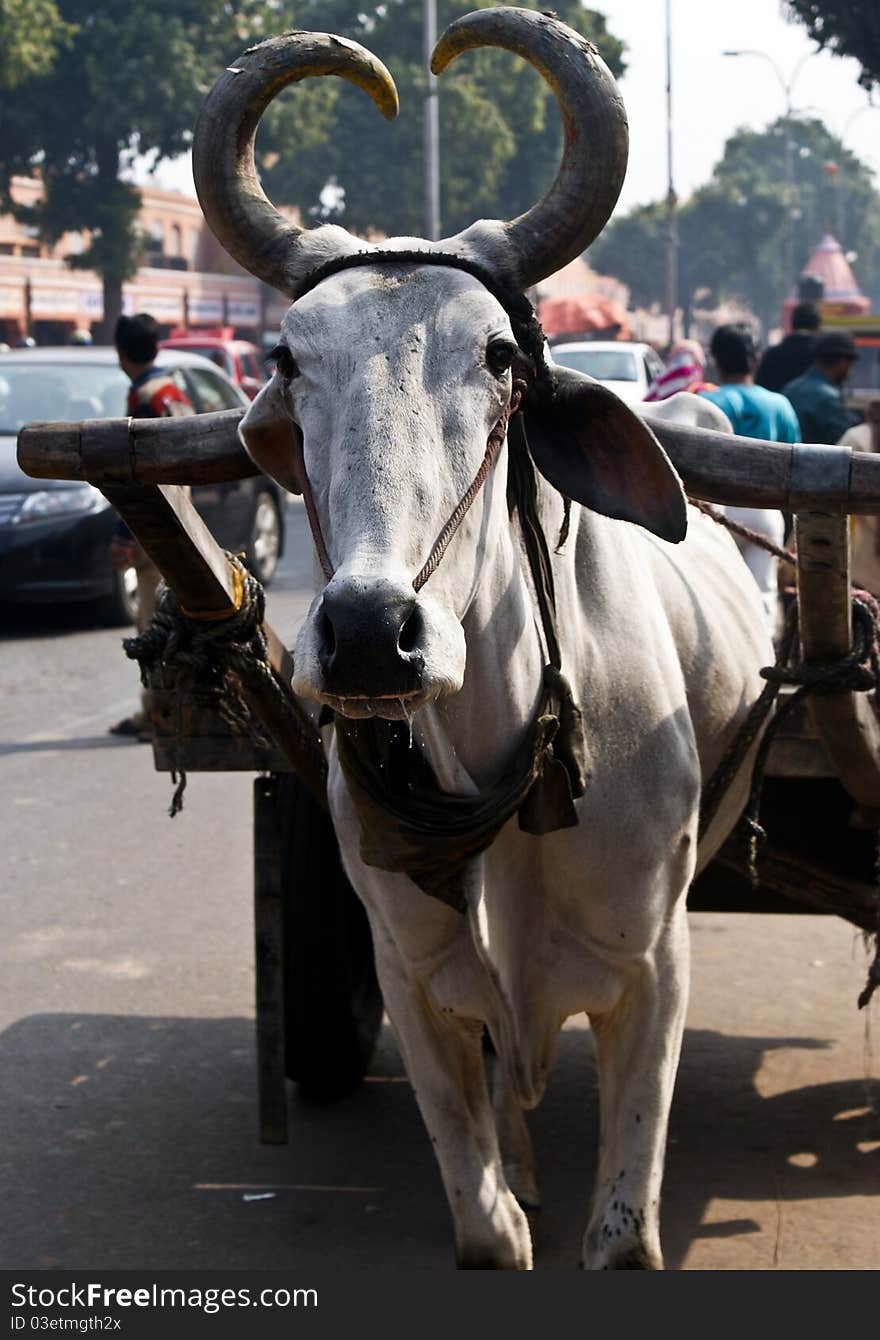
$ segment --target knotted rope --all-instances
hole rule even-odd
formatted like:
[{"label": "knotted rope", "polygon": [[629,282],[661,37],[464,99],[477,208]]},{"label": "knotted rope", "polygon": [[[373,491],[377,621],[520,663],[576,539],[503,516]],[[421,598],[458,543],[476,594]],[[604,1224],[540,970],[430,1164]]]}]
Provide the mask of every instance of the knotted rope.
[{"label": "knotted rope", "polygon": [[[748,801],[738,826],[747,835],[748,871],[753,888],[759,887],[758,853],[768,836],[758,820],[768,753],[780,726],[810,694],[833,694],[845,692],[876,692],[871,705],[880,717],[876,694],[880,681],[880,605],[870,593],[856,589],[852,593],[853,644],[849,654],[823,664],[791,659],[797,636],[797,605],[792,605],[787,615],[776,663],[759,671],[766,684],[703,791],[698,837],[703,838],[715,816],[723,798],[770,713],[784,684],[796,686],[796,691],[776,705],[776,711],[767,726],[756,755]],[[875,954],[864,989],[858,999],[858,1008],[864,1008],[880,983],[880,925],[875,933]]]},{"label": "knotted rope", "polygon": [[244,690],[251,687],[269,688],[278,705],[302,737],[302,722],[273,674],[263,627],[266,597],[262,586],[237,557],[225,554],[241,587],[241,600],[238,609],[224,618],[201,617],[184,610],[174,592],[162,582],[158,589],[156,611],[149,625],[139,636],[123,640],[124,653],[139,664],[142,683],[150,689],[166,689],[166,671],[173,673],[175,768],[171,771],[175,788],[169,812],[172,818],[182,809],[187,777],[181,761],[185,735],[182,713],[184,699],[214,711],[233,733],[252,736],[261,745],[269,742],[250,709]]}]

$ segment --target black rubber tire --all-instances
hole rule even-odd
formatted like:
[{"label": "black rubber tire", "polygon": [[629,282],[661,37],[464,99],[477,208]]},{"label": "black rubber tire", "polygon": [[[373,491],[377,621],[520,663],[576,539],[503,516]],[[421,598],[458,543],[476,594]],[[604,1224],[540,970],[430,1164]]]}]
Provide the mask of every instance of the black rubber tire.
[{"label": "black rubber tire", "polygon": [[97,601],[97,614],[102,623],[110,627],[120,627],[134,625],[137,620],[138,606],[137,579],[135,571],[133,568],[123,571],[113,570],[113,592]]},{"label": "black rubber tire", "polygon": [[356,1088],[367,1071],[381,1027],[383,1002],[376,974],[372,938],[365,910],[345,875],[331,819],[296,777],[287,773],[281,777],[279,800],[283,834],[281,852],[284,899],[284,968],[286,1073],[307,1100],[325,1101],[344,1096]]},{"label": "black rubber tire", "polygon": [[252,508],[245,559],[246,566],[263,586],[267,587],[273,579],[284,545],[284,524],[281,512],[275,497],[263,488],[256,496]]}]

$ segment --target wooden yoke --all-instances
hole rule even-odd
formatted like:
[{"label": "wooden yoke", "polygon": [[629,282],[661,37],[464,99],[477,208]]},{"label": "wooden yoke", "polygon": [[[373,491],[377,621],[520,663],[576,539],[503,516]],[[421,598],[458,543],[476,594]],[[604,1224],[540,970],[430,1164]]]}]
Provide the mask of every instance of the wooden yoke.
[{"label": "wooden yoke", "polygon": [[[804,662],[817,666],[843,658],[850,652],[853,642],[850,565],[850,534],[847,514],[837,510],[848,489],[852,462],[857,458],[847,447],[799,447],[796,458],[794,497],[799,631]],[[866,692],[844,692],[810,695],[807,709],[833,768],[843,786],[863,809],[880,811],[880,722]],[[815,506],[817,488],[825,492],[828,504],[821,510]]]},{"label": "wooden yoke", "polygon": [[[189,615],[215,618],[234,615],[238,608],[233,568],[180,485],[106,485],[102,491],[135,535]],[[316,798],[326,807],[326,762],[317,729],[291,688],[293,659],[267,621],[263,621],[269,664],[276,685],[259,676],[240,687],[249,707],[292,768]],[[162,739],[156,739],[157,764],[174,767],[162,758]],[[255,763],[262,770],[270,768],[269,758]],[[185,751],[182,766],[186,766]]]},{"label": "wooden yoke", "polygon": [[[19,433],[18,458],[23,471],[35,477],[87,480],[102,489],[133,530],[187,610],[217,614],[231,608],[230,576],[225,558],[191,505],[170,485],[215,482],[248,476],[258,472],[237,437],[242,411],[234,410],[184,419],[86,421],[80,424],[31,424]],[[845,655],[851,644],[846,514],[880,512],[880,456],[839,447],[775,444],[659,421],[650,423],[692,495],[711,502],[783,509],[798,514],[800,560],[798,582],[805,658],[819,662]],[[867,695],[846,692],[815,700],[809,710],[844,785],[863,806],[880,809],[880,733]],[[274,675],[301,719],[302,731],[296,741],[267,701],[253,708],[315,794],[323,794],[323,756],[317,731],[290,690],[291,659],[268,627]]]},{"label": "wooden yoke", "polygon": [[[238,438],[237,430],[243,411],[233,410],[184,418],[126,419],[27,425],[18,435],[18,461],[23,471],[32,477],[87,480],[102,489],[106,483],[195,484],[227,481],[259,474]],[[652,419],[648,425],[667,451],[689,494],[709,502],[797,511],[795,496],[800,507],[860,514],[880,513],[880,457],[840,448],[847,453],[846,487],[832,502],[822,484],[810,491],[799,477],[798,448]]]}]

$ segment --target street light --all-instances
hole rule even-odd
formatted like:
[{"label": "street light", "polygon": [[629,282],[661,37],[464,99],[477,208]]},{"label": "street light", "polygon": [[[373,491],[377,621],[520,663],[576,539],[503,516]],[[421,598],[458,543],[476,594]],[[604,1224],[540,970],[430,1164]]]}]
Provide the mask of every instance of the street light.
[{"label": "street light", "polygon": [[792,203],[793,185],[792,146],[789,124],[793,117],[792,90],[802,68],[807,61],[820,53],[816,51],[810,51],[804,54],[795,65],[787,80],[776,61],[767,53],[758,48],[724,50],[721,54],[726,57],[755,57],[768,61],[776,76],[784,95],[786,124],[784,146],[784,183],[785,229],[783,239],[783,270],[787,280],[793,273]]},{"label": "street light", "polygon": [[786,80],[776,61],[767,53],[760,49],[739,49],[725,50],[721,54],[726,57],[754,56],[765,60],[771,65],[783,91],[786,108],[786,116],[790,118],[793,114],[793,108],[791,100],[791,92],[802,67],[809,59],[821,53],[817,51],[811,51],[802,56],[795,66],[788,80]]},{"label": "street light", "polygon": [[667,149],[667,198],[666,202],[667,218],[666,261],[666,302],[668,318],[668,339],[670,352],[674,346],[674,332],[678,290],[678,243],[677,200],[674,187],[673,164],[672,97],[671,11],[671,0],[666,0],[665,7],[666,37],[666,127]]},{"label": "street light", "polygon": [[[839,242],[845,247],[846,189],[845,176],[842,163],[835,179],[838,193],[838,220]],[[880,111],[880,105],[874,103],[869,96],[868,100],[850,113],[845,122],[838,138],[846,150],[846,136],[853,122],[866,111]]]},{"label": "street light", "polygon": [[425,235],[430,241],[439,238],[439,141],[437,80],[430,68],[432,53],[437,40],[437,21],[436,0],[424,0],[423,19],[423,49],[425,77],[424,133]]},{"label": "street light", "polygon": [[[840,130],[823,108],[813,105],[801,106],[799,113],[812,112],[817,113],[829,131],[846,151],[846,138],[850,127],[856,119],[866,112],[871,111],[880,112],[880,104],[874,103],[869,94],[867,101],[857,107],[848,115]],[[836,224],[838,241],[845,247],[846,217],[846,177],[843,161],[839,163],[826,163],[825,169],[834,182],[837,195],[837,217]]]}]

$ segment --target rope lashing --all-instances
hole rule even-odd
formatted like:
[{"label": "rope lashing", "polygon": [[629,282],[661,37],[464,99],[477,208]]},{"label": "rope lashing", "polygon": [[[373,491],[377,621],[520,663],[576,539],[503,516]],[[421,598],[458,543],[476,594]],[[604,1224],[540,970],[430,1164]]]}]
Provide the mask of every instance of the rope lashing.
[{"label": "rope lashing", "polygon": [[[738,771],[784,684],[797,686],[796,692],[780,704],[764,735],[755,763],[753,788],[745,815],[754,828],[753,838],[763,840],[763,832],[756,819],[765,762],[773,739],[780,725],[810,693],[825,694],[874,691],[880,683],[880,658],[878,654],[878,624],[880,609],[868,592],[853,592],[853,647],[846,656],[824,663],[789,662],[797,631],[797,606],[792,606],[788,613],[775,665],[762,668],[760,673],[766,684],[704,789],[699,830],[701,839],[714,818],[726,790]],[[757,875],[750,861],[753,882],[757,882]]]},{"label": "rope lashing", "polygon": [[754,544],[793,566],[797,563],[796,554],[788,548],[777,546],[764,535],[730,518],[722,511],[711,504],[688,495],[687,501],[708,517],[729,531]]},{"label": "rope lashing", "polygon": [[[760,670],[765,686],[704,789],[699,826],[700,839],[706,833],[727,790],[770,713],[783,685],[796,685],[796,691],[777,705],[776,710],[764,733],[755,759],[749,796],[739,826],[747,836],[748,872],[753,888],[759,887],[758,852],[768,837],[759,820],[765,770],[769,752],[779,727],[809,695],[873,691],[872,708],[880,715],[876,694],[880,681],[880,605],[870,593],[854,589],[852,596],[853,646],[847,655],[825,663],[790,662],[797,635],[797,605],[793,605],[788,613],[776,663]],[[875,936],[875,954],[864,989],[858,999],[858,1008],[864,1008],[880,983],[880,921]]]},{"label": "rope lashing", "polygon": [[249,735],[260,743],[268,743],[241,690],[259,680],[262,688],[270,686],[273,697],[306,745],[301,721],[274,676],[269,659],[268,646],[262,626],[265,612],[265,591],[236,555],[225,554],[236,576],[235,586],[242,591],[239,608],[220,621],[187,614],[172,590],[162,583],[157,592],[156,612],[143,634],[123,641],[124,654],[138,662],[143,686],[153,689],[166,689],[165,670],[174,676],[174,743],[175,767],[171,773],[175,788],[169,812],[172,818],[182,809],[187,777],[181,761],[185,734],[181,708],[185,698],[216,713],[234,734]]}]

